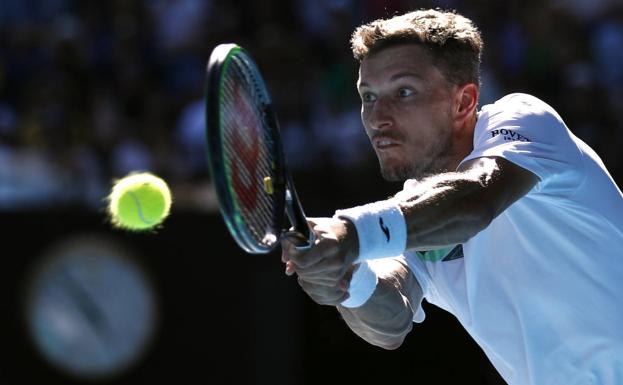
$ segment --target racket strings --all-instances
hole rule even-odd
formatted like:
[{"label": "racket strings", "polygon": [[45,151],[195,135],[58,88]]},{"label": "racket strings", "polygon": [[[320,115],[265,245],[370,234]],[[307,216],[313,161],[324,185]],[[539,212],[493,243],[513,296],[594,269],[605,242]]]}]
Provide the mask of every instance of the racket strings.
[{"label": "racket strings", "polygon": [[269,128],[265,126],[263,107],[269,102],[268,98],[262,91],[242,59],[234,56],[224,77],[221,98],[221,123],[223,132],[224,158],[229,160],[228,178],[233,188],[232,194],[237,205],[242,207],[238,210],[239,218],[249,230],[257,242],[265,244],[276,241],[276,237],[266,236],[274,230],[275,219],[273,214],[278,203],[275,197],[263,190],[264,178],[268,177],[275,180],[274,166],[271,162],[274,144],[268,134]]}]

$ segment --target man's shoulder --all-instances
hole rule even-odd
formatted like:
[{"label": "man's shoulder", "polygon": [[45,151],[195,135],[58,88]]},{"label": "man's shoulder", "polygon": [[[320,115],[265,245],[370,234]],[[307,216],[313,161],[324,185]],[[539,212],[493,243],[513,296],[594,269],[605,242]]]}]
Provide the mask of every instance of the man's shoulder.
[{"label": "man's shoulder", "polygon": [[524,111],[522,112],[543,111],[554,112],[554,109],[544,101],[535,96],[524,93],[512,93],[504,96],[492,103],[485,105],[481,108],[481,112],[511,112]]},{"label": "man's shoulder", "polygon": [[502,97],[493,103],[483,106],[479,113],[479,118],[491,125],[495,126],[500,125],[527,126],[535,126],[539,127],[550,126],[564,126],[563,120],[553,107],[537,97],[524,93],[513,93]]},{"label": "man's shoulder", "polygon": [[502,102],[513,103],[511,102],[520,103],[544,103],[544,101],[533,95],[525,93],[519,92],[514,92],[516,93],[511,93],[501,97],[496,102]]}]

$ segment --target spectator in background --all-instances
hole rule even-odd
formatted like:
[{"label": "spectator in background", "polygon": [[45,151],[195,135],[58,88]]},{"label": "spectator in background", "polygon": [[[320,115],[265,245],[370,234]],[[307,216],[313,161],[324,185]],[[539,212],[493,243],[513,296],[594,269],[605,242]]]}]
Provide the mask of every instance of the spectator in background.
[{"label": "spectator in background", "polygon": [[[0,1],[0,116],[15,132],[0,136],[0,143],[5,159],[37,158],[43,166],[36,173],[25,168],[29,161],[3,162],[4,175],[42,175],[33,179],[58,184],[54,191],[77,191],[74,197],[64,200],[56,193],[31,196],[20,192],[24,208],[76,204],[92,207],[100,204],[112,179],[135,167],[150,168],[172,181],[172,188],[210,180],[200,155],[201,102],[205,64],[211,49],[220,42],[237,42],[253,53],[266,74],[281,123],[289,159],[295,169],[308,173],[325,172],[339,165],[353,171],[369,169],[372,157],[365,149],[365,137],[358,132],[356,97],[351,88],[357,73],[342,42],[359,22],[408,10],[413,4],[408,1],[293,0],[288,3],[274,0],[257,3],[240,0],[221,2],[194,0],[147,0],[104,2],[43,1]],[[483,103],[520,86],[533,91],[563,111],[581,136],[597,146],[616,178],[621,178],[623,160],[618,149],[623,145],[623,90],[621,70],[622,19],[620,2],[611,0],[562,2],[557,0],[499,3],[467,3],[450,0],[426,0],[421,6],[459,7],[462,12],[480,21],[492,47],[483,59]],[[29,178],[16,179],[0,177],[0,190],[11,191]],[[344,141],[361,143],[344,159],[334,155]],[[579,99],[604,100],[594,109],[577,109]],[[3,206],[9,207],[14,199],[5,195]],[[302,146],[319,150],[301,152]],[[601,121],[615,122],[611,129]],[[350,186],[344,182],[344,195]]]}]

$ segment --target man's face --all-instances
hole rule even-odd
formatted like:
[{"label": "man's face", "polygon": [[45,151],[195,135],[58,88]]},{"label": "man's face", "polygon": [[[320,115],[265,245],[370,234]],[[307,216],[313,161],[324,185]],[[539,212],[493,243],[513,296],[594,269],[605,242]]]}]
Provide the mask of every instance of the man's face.
[{"label": "man's face", "polygon": [[382,175],[385,179],[395,181],[413,178],[420,179],[426,176],[446,171],[454,171],[448,169],[452,158],[452,138],[451,111],[453,92],[453,85],[448,82],[426,53],[424,48],[411,44],[404,44],[385,48],[365,58],[360,65],[358,88],[362,101],[361,115],[364,126],[379,160]]}]

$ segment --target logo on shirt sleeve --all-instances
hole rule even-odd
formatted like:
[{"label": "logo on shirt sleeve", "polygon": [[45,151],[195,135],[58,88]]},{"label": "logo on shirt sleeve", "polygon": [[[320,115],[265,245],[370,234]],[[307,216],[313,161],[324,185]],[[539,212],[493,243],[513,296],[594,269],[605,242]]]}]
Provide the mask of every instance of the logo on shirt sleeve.
[{"label": "logo on shirt sleeve", "polygon": [[502,136],[503,140],[508,141],[512,141],[531,142],[531,140],[525,136],[514,131],[515,130],[507,129],[496,129],[491,131],[492,138],[494,138],[498,136]]}]

